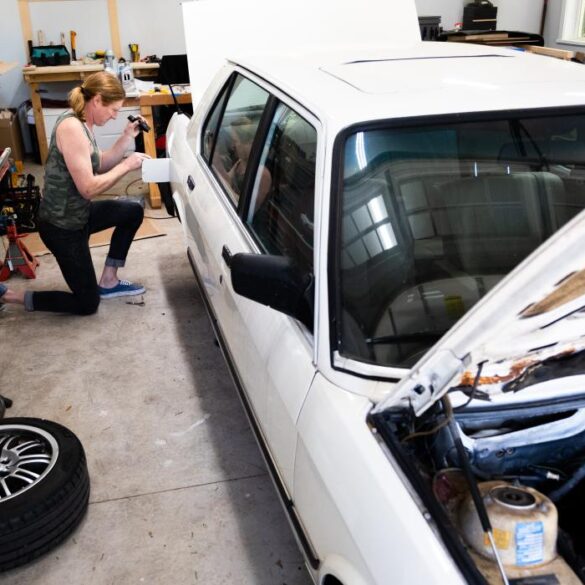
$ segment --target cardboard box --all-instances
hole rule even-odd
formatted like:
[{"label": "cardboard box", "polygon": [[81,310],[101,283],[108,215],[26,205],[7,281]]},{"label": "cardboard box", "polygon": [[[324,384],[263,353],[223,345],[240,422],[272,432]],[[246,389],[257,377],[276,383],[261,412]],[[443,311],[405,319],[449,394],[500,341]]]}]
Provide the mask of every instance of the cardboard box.
[{"label": "cardboard box", "polygon": [[7,117],[0,116],[0,151],[7,147],[12,148],[12,153],[11,157],[15,160],[23,160],[24,153],[19,122],[16,114],[9,111],[9,115],[6,115],[4,110],[3,114]]}]

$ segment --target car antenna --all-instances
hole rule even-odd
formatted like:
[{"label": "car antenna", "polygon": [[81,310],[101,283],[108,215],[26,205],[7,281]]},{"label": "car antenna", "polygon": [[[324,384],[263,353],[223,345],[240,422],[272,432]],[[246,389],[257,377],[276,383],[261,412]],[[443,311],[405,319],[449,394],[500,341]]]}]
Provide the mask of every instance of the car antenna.
[{"label": "car antenna", "polygon": [[504,567],[498,550],[496,546],[492,528],[486,508],[480,493],[477,481],[473,473],[468,454],[463,445],[460,434],[453,415],[453,409],[449,397],[445,395],[442,400],[448,422],[448,427],[450,431],[455,445],[462,470],[470,489],[470,493],[480,520],[481,525],[484,532],[487,536],[498,566],[504,585],[509,585],[509,581],[506,575]]}]

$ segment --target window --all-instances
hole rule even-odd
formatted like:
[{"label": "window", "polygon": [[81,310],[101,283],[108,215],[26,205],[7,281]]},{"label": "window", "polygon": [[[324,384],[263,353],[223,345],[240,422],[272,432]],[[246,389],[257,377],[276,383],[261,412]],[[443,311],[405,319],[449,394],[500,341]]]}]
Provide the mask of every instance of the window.
[{"label": "window", "polygon": [[203,157],[209,164],[217,135],[220,117],[222,113],[224,104],[226,98],[229,85],[229,82],[223,89],[214,107],[210,113],[203,129],[203,140],[202,149]]},{"label": "window", "polygon": [[[218,129],[212,156],[211,165],[215,174],[224,186],[228,194],[236,206],[243,191],[250,152],[269,94],[258,86],[247,79],[238,75],[231,91]],[[215,110],[210,117],[208,125],[212,133]]]},{"label": "window", "polygon": [[565,0],[561,20],[560,37],[559,42],[568,42],[585,43],[585,0]]},{"label": "window", "polygon": [[564,114],[522,114],[420,126],[371,129],[352,133],[345,141],[343,165],[344,173],[339,205],[339,236],[336,240],[339,290],[337,314],[339,350],[342,355],[381,366],[411,367],[454,323],[499,281],[552,234],[585,207],[585,112],[573,110]]},{"label": "window", "polygon": [[315,168],[317,137],[316,130],[298,114],[287,106],[280,104],[277,108],[268,132],[254,183],[247,220],[248,225],[267,253],[287,256],[294,259],[301,270],[306,273],[313,274],[313,253]]}]

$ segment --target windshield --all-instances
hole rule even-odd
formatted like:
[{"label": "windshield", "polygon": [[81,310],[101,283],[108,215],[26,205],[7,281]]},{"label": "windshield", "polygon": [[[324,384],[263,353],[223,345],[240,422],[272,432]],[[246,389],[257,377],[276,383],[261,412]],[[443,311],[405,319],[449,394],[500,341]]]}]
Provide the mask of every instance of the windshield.
[{"label": "windshield", "polygon": [[338,287],[337,296],[338,350],[344,356],[383,366],[410,367],[468,310],[521,261],[555,231],[585,207],[585,113],[565,115],[511,115],[505,118],[462,121],[413,127],[377,129],[354,132],[345,139],[337,263]]}]

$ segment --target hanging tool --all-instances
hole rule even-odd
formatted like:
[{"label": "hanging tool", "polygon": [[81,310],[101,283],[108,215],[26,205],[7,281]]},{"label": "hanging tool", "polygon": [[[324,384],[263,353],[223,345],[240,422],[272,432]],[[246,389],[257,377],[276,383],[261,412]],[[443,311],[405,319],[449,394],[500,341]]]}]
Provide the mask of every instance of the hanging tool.
[{"label": "hanging tool", "polygon": [[139,45],[136,43],[131,43],[130,42],[129,47],[131,54],[131,58],[132,62],[137,62],[140,60]]},{"label": "hanging tool", "polygon": [[60,34],[60,44],[64,46],[65,44],[65,34],[66,33],[62,32]]},{"label": "hanging tool", "polygon": [[70,34],[71,53],[71,57],[73,61],[77,60],[76,53],[76,39],[77,33],[71,29]]}]

